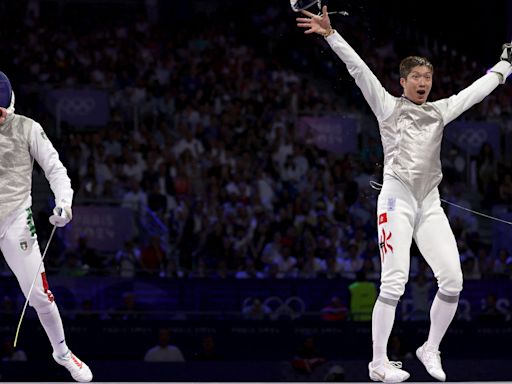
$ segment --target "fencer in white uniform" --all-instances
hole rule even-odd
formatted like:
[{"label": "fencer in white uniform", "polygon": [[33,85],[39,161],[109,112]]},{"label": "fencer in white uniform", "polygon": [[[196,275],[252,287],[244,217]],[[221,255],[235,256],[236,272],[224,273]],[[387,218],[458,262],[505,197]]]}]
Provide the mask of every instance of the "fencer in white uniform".
[{"label": "fencer in white uniform", "polygon": [[50,290],[43,265],[38,273],[42,257],[38,243],[31,208],[31,193],[33,160],[37,161],[43,170],[55,197],[55,208],[50,218],[51,224],[61,227],[67,224],[72,218],[71,208],[73,195],[70,180],[57,152],[48,138],[40,124],[29,118],[14,113],[15,98],[8,77],[0,71],[0,248],[8,265],[16,277],[25,296],[27,296],[34,278],[38,272],[29,302],[36,312],[53,348],[53,356],[56,362],[66,367],[77,382],[88,382],[92,380],[91,370],[69,350],[66,344],[62,321],[53,295]]},{"label": "fencer in white uniform", "polygon": [[372,323],[373,358],[369,366],[370,378],[375,381],[400,382],[409,378],[409,373],[402,369],[400,362],[389,362],[386,349],[394,321],[396,305],[404,292],[409,273],[411,244],[414,239],[421,253],[433,271],[438,283],[438,291],[432,305],[430,314],[431,324],[427,341],[415,352],[431,376],[445,382],[446,377],[441,364],[439,345],[455,314],[463,280],[457,244],[447,218],[440,204],[438,186],[442,178],[440,155],[441,144],[444,127],[472,106],[481,101],[511,74],[511,44],[506,44],[499,62],[486,74],[462,91],[448,98],[432,102],[426,101],[432,85],[433,66],[427,59],[415,56],[404,59],[400,65],[400,82],[403,88],[403,94],[400,98],[390,95],[360,57],[344,39],[331,26],[325,6],[321,15],[314,15],[304,10],[305,17],[297,18],[298,27],[307,28],[306,33],[317,33],[323,35],[332,49],[345,64],[377,118],[384,152],[384,164],[383,185],[377,202],[377,220],[382,269],[380,293],[373,310]]}]

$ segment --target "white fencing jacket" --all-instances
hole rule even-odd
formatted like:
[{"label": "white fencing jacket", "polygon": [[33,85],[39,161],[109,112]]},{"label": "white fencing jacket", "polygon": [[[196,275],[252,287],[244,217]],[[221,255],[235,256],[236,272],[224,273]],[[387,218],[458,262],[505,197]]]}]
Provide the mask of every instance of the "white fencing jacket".
[{"label": "white fencing jacket", "polygon": [[0,224],[11,214],[31,206],[31,195],[33,159],[35,159],[42,168],[54,194],[56,203],[71,206],[73,194],[70,180],[57,152],[43,130],[40,124],[29,118],[14,113],[14,96],[11,105],[7,110],[8,114],[6,121],[0,127]]},{"label": "white fencing jacket", "polygon": [[[419,204],[441,182],[442,174],[440,156],[441,144],[444,127],[468,109],[485,98],[501,83],[498,73],[490,72],[459,93],[448,98],[418,105],[403,97],[394,97],[387,92],[373,73],[355,51],[336,31],[326,38],[327,42],[344,63],[365,97],[377,119],[384,152],[384,174],[397,178],[407,186]],[[494,66],[506,73],[510,70],[510,64],[504,61]]]}]

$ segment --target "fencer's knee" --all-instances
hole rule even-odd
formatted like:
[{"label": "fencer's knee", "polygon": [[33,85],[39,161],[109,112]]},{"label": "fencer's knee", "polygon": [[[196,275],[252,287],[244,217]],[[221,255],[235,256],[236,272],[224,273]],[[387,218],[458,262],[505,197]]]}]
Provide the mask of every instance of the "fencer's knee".
[{"label": "fencer's knee", "polygon": [[404,294],[405,290],[406,281],[399,281],[400,279],[385,280],[381,281],[380,290],[380,295],[390,299],[394,299],[398,300]]},{"label": "fencer's knee", "polygon": [[462,291],[463,287],[463,276],[461,271],[457,271],[445,276],[441,275],[438,280],[439,290],[444,294],[450,296],[456,296]]},{"label": "fencer's knee", "polygon": [[56,306],[54,297],[50,292],[49,296],[47,293],[34,295],[30,298],[29,305],[35,309],[37,313],[42,313],[42,314],[51,312],[54,308]]}]

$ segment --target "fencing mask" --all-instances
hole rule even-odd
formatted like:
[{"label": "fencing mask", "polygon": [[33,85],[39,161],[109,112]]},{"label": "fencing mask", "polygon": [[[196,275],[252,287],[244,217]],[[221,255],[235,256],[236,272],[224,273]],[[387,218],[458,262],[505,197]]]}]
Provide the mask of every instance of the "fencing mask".
[{"label": "fencing mask", "polygon": [[293,11],[298,12],[299,12],[308,8],[314,5],[315,4],[317,4],[319,10],[322,6],[325,1],[319,0],[290,0],[291,7]]},{"label": "fencing mask", "polygon": [[12,88],[10,82],[8,78],[4,73],[0,71],[0,107],[6,108],[6,109],[10,107],[12,96]]},{"label": "fencing mask", "polygon": [[[312,8],[311,12],[321,14],[323,6],[328,6],[328,0],[290,0],[291,9],[295,12],[299,12],[308,9],[316,4],[316,9]],[[328,12],[328,14],[339,14],[348,17],[349,13],[345,11],[334,11],[332,12]]]}]

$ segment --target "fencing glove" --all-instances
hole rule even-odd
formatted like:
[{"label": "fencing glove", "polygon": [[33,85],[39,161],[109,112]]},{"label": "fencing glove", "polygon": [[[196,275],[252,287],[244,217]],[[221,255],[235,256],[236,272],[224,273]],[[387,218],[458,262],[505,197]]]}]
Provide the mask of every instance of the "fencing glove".
[{"label": "fencing glove", "polygon": [[500,84],[504,84],[507,78],[512,72],[512,43],[507,43],[502,46],[503,51],[500,57],[501,61],[491,68],[490,72],[496,73],[499,76]]},{"label": "fencing glove", "polygon": [[59,206],[59,205],[54,208],[53,213],[49,218],[50,223],[55,226],[59,227],[63,227],[67,224],[72,220],[72,211],[70,206]]}]

